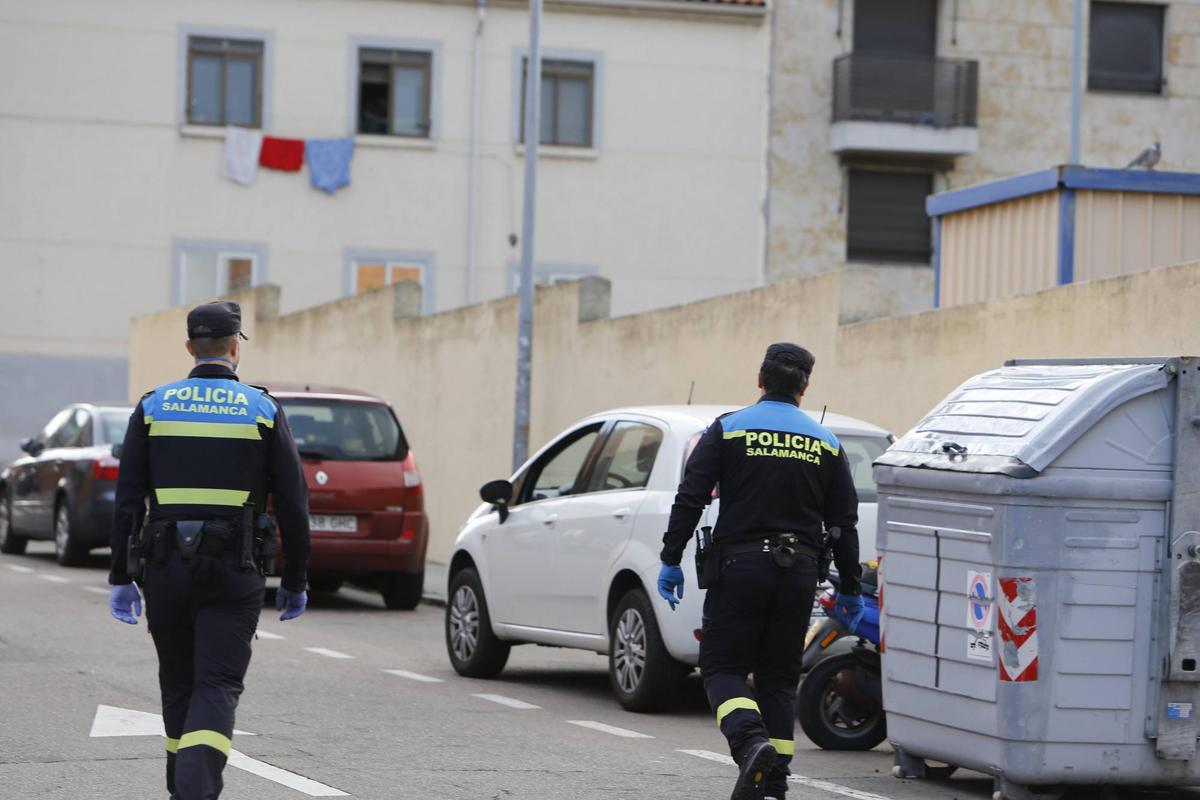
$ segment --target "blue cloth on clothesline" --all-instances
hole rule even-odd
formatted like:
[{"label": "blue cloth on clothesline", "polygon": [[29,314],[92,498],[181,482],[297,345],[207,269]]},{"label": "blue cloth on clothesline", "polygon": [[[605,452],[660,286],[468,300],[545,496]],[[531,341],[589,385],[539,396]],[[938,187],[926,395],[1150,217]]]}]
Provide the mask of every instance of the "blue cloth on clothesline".
[{"label": "blue cloth on clothesline", "polygon": [[350,183],[350,166],[353,154],[354,144],[352,138],[335,138],[333,139],[310,139],[305,142],[305,155],[309,168],[311,186],[331,194]]}]

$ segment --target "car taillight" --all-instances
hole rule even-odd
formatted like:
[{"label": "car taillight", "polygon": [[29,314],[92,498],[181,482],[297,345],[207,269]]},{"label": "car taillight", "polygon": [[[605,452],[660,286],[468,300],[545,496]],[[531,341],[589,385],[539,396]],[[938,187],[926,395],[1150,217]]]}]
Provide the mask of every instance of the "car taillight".
[{"label": "car taillight", "polygon": [[403,472],[403,481],[406,494],[409,498],[422,496],[423,490],[423,485],[421,475],[416,465],[414,456],[411,451],[405,459],[402,466]]},{"label": "car taillight", "polygon": [[94,478],[98,480],[117,480],[119,475],[119,460],[107,456],[93,461],[92,470]]},{"label": "car taillight", "polygon": [[835,604],[835,595],[832,591],[827,591],[818,596],[817,601],[822,607],[828,611],[833,611]]}]

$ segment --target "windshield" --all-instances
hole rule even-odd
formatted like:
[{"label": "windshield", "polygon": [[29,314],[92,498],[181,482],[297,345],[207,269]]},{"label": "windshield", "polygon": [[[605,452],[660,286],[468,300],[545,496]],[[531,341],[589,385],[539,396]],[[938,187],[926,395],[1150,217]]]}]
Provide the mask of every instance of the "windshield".
[{"label": "windshield", "polygon": [[99,411],[99,415],[101,431],[101,442],[111,444],[119,444],[123,443],[131,411],[130,409],[111,410],[105,409]]},{"label": "windshield", "polygon": [[389,408],[383,404],[333,400],[296,398],[281,400],[301,457],[348,461],[401,461],[407,454],[407,448],[397,421]]},{"label": "windshield", "polygon": [[875,436],[857,436],[845,435],[838,438],[847,456],[859,502],[877,502],[877,488],[873,478],[872,464],[890,445],[888,438]]}]

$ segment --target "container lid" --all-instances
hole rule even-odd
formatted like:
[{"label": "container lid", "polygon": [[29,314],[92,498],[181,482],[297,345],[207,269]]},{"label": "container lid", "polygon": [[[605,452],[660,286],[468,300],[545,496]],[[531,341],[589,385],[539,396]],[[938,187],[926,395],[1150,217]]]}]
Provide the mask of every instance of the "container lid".
[{"label": "container lid", "polygon": [[1016,477],[1032,477],[1043,470],[1110,411],[1140,396],[1164,388],[1170,380],[1165,360],[1154,363],[1068,363],[1018,364],[979,374],[962,384],[874,463],[878,465],[916,467],[971,472],[1005,473]]}]

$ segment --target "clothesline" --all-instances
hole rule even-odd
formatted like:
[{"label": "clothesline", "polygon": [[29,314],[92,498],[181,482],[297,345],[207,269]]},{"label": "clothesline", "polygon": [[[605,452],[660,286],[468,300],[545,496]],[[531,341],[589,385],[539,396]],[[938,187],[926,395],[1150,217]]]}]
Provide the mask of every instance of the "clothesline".
[{"label": "clothesline", "polygon": [[259,130],[228,126],[226,130],[223,158],[223,177],[242,185],[252,184],[259,166],[286,172],[299,172],[307,160],[311,185],[330,194],[350,184],[350,168],[354,147],[353,139],[349,137],[305,140],[266,136]]}]

